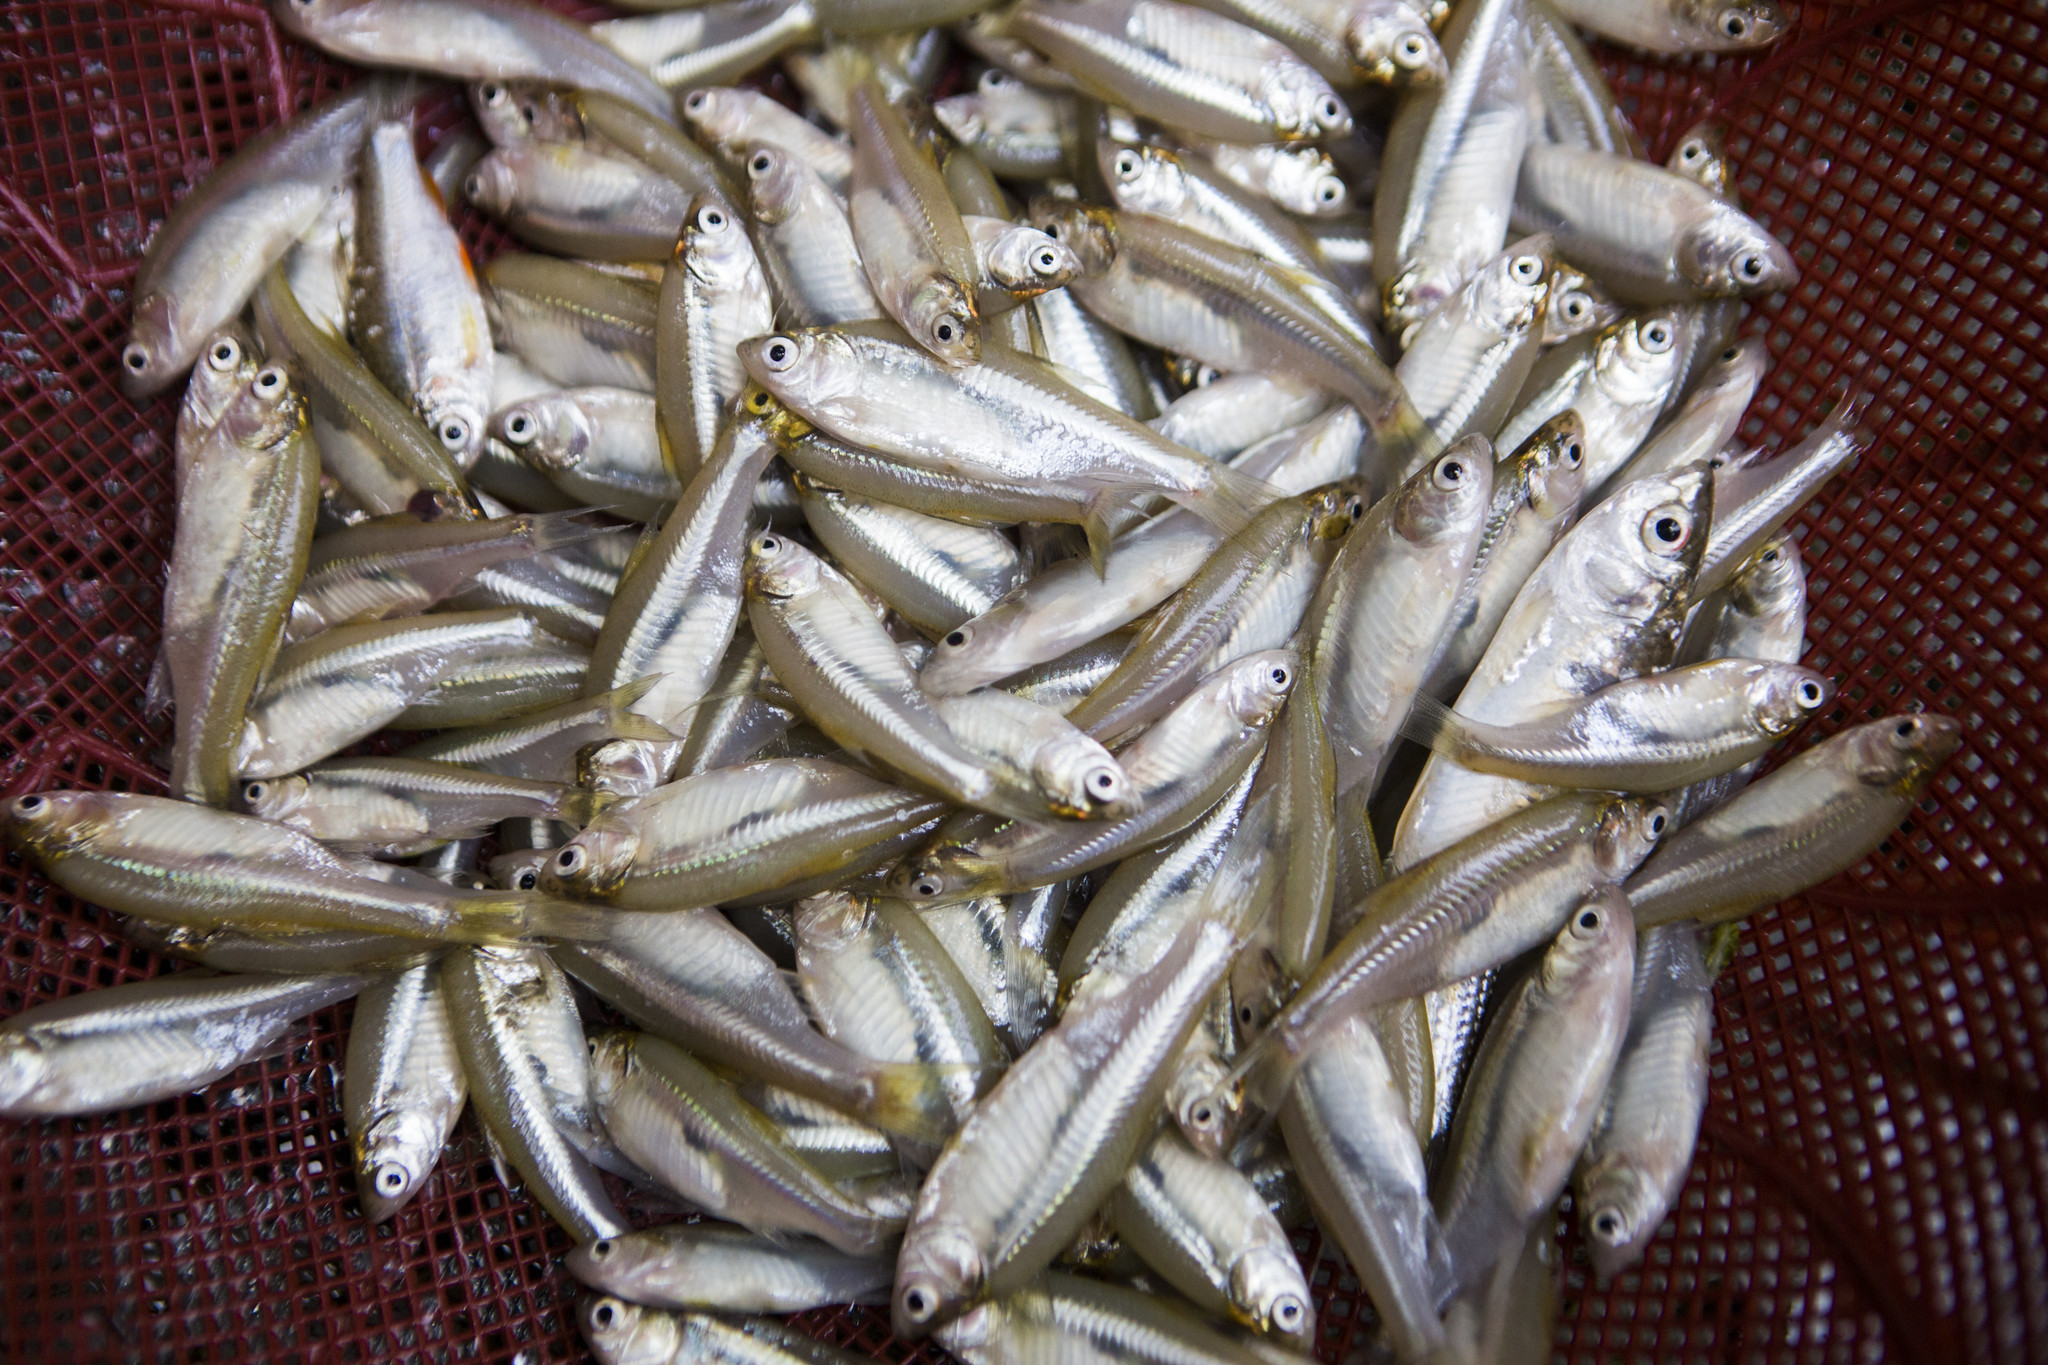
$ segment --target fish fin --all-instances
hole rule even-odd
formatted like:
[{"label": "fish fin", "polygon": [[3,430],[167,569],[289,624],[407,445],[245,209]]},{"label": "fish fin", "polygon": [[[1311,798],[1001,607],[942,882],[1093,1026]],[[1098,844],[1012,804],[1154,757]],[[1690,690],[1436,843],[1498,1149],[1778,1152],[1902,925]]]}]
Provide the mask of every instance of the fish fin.
[{"label": "fish fin", "polygon": [[626,529],[622,527],[599,525],[575,519],[586,514],[586,509],[569,510],[528,515],[527,539],[531,553],[538,555],[565,548]]},{"label": "fish fin", "polygon": [[605,938],[617,913],[609,907],[535,892],[478,892],[453,897],[451,912],[455,923],[448,936],[456,941],[505,944],[518,944],[536,939],[589,940]]},{"label": "fish fin", "polygon": [[664,743],[673,741],[676,737],[668,728],[631,709],[667,675],[663,674],[649,674],[612,690],[605,695],[608,716],[607,723],[612,738]]},{"label": "fish fin", "polygon": [[1125,509],[1127,498],[1105,488],[1090,498],[1083,510],[1081,524],[1086,536],[1091,563],[1099,579],[1106,579],[1106,565],[1119,513]]},{"label": "fish fin", "polygon": [[146,682],[143,702],[145,717],[153,720],[169,714],[173,705],[172,684],[167,655],[160,649],[156,655]]},{"label": "fish fin", "polygon": [[1718,978],[1732,962],[1738,949],[1745,921],[1735,920],[1713,926],[1704,932],[1703,965],[1709,979]]},{"label": "fish fin", "polygon": [[872,1093],[860,1116],[890,1134],[932,1144],[943,1144],[957,1126],[950,1099],[943,1084],[959,1073],[979,1073],[987,1068],[966,1064],[890,1063],[877,1065],[872,1074]]},{"label": "fish fin", "polygon": [[560,792],[550,817],[580,828],[585,827],[601,813],[620,799],[616,794],[595,792],[581,787],[565,787]]},{"label": "fish fin", "polygon": [[1455,758],[1456,740],[1461,718],[1444,702],[1426,693],[1418,692],[1414,698],[1409,712],[1400,727],[1401,735],[1438,753]]},{"label": "fish fin", "polygon": [[1232,535],[1246,526],[1260,510],[1279,499],[1283,493],[1263,480],[1217,462],[1211,466],[1212,487],[1193,494],[1169,493],[1172,498],[1226,535]]}]

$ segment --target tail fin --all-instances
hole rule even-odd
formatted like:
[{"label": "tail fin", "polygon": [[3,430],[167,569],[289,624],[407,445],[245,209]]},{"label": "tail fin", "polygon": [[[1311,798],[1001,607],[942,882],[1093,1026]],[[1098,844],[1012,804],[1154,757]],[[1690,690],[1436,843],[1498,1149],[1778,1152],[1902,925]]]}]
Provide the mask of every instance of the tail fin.
[{"label": "tail fin", "polygon": [[1176,501],[1228,536],[1242,530],[1263,509],[1285,495],[1281,490],[1259,478],[1219,463],[1212,463],[1210,471],[1213,486],[1197,494],[1170,494]]},{"label": "tail fin", "polygon": [[876,1065],[871,1072],[871,1092],[860,1117],[893,1135],[932,1145],[944,1144],[958,1125],[951,1098],[944,1083],[957,1075],[980,1072],[986,1068],[963,1064],[887,1063]]},{"label": "tail fin", "polygon": [[1400,727],[1401,735],[1455,760],[1462,719],[1446,704],[1430,694],[1418,692],[1414,698],[1409,712]]},{"label": "tail fin", "polygon": [[574,519],[586,514],[585,509],[527,514],[526,541],[531,554],[546,553],[620,531],[620,527],[597,525]]},{"label": "tail fin", "polygon": [[618,801],[616,794],[591,791],[582,787],[564,786],[558,793],[549,817],[562,821],[580,829],[588,825],[607,808]]},{"label": "tail fin", "polygon": [[667,675],[663,674],[650,674],[603,694],[606,712],[606,724],[611,738],[651,742],[671,742],[675,737],[666,727],[631,709],[642,699]]},{"label": "tail fin", "polygon": [[620,913],[606,906],[534,892],[483,892],[455,896],[450,907],[453,923],[448,937],[456,941],[489,944],[516,944],[545,939],[579,941],[604,938]]}]

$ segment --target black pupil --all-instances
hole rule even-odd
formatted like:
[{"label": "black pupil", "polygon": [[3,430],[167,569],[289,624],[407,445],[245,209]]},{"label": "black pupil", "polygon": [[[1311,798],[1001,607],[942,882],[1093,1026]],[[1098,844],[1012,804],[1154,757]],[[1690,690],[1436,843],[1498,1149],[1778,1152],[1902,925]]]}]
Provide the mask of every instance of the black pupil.
[{"label": "black pupil", "polygon": [[1284,685],[1288,680],[1288,674],[1285,669],[1275,668],[1271,674],[1272,681],[1277,685]]},{"label": "black pupil", "polygon": [[1443,473],[1446,480],[1452,482],[1457,482],[1462,476],[1462,467],[1455,463],[1447,463],[1443,468]]},{"label": "black pupil", "polygon": [[1666,818],[1662,815],[1658,815],[1653,817],[1650,823],[1650,827],[1653,834],[1661,834],[1666,825]]},{"label": "black pupil", "polygon": [[1900,723],[1896,732],[1899,737],[1910,737],[1914,729],[1914,722],[1910,721]]},{"label": "black pupil", "polygon": [[771,162],[770,158],[765,155],[757,156],[753,164],[756,171],[764,173],[769,169]]},{"label": "black pupil", "polygon": [[1656,531],[1660,539],[1669,542],[1677,541],[1681,533],[1679,524],[1675,518],[1666,517],[1660,519],[1656,524]]},{"label": "black pupil", "polygon": [[965,633],[957,630],[946,635],[944,643],[956,647],[963,646],[966,642]]},{"label": "black pupil", "polygon": [[941,323],[936,329],[937,340],[948,341],[952,339],[953,329],[949,323]]},{"label": "black pupil", "polygon": [[1582,928],[1589,930],[1597,928],[1599,921],[1596,913],[1588,911],[1581,916],[1579,921]]}]

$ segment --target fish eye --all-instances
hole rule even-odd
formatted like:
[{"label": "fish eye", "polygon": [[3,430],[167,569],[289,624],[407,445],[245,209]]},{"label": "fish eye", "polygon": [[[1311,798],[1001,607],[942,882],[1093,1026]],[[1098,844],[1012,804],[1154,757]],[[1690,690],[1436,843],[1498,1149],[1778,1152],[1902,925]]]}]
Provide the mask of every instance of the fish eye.
[{"label": "fish eye", "polygon": [[1645,519],[1644,526],[1645,541],[1654,551],[1667,552],[1682,548],[1688,540],[1691,527],[1691,516],[1683,509],[1673,505],[1652,511]]},{"label": "fish eye", "polygon": [[601,1330],[608,1330],[613,1326],[618,1316],[613,1300],[607,1299],[599,1303],[592,1309],[591,1318],[593,1325]]},{"label": "fish eye", "polygon": [[285,385],[285,376],[282,370],[274,366],[268,366],[259,372],[254,381],[254,386],[258,392],[268,395],[275,393]]},{"label": "fish eye", "polygon": [[1133,179],[1139,174],[1142,164],[1141,159],[1135,151],[1127,149],[1118,153],[1113,167],[1120,180],[1128,181]]},{"label": "fish eye", "polygon": [[598,1240],[591,1245],[590,1252],[592,1259],[601,1260],[609,1258],[616,1251],[616,1245],[613,1240],[606,1238]]},{"label": "fish eye", "polygon": [[507,440],[516,445],[523,445],[532,441],[537,434],[538,424],[528,412],[516,411],[505,420],[504,427]]},{"label": "fish eye", "polygon": [[403,1190],[407,1182],[404,1172],[394,1166],[386,1165],[380,1169],[376,1177],[376,1184],[381,1193],[396,1194]]},{"label": "fish eye", "polygon": [[685,112],[691,114],[701,114],[710,106],[710,93],[702,89],[691,92],[685,99],[684,104]]},{"label": "fish eye", "polygon": [[1820,706],[1825,699],[1824,690],[1819,683],[1810,680],[1801,683],[1797,691],[1797,699],[1800,705],[1807,709],[1814,709]]},{"label": "fish eye", "polygon": [[441,441],[445,448],[451,451],[459,451],[467,444],[470,430],[468,423],[461,418],[451,417],[443,422],[438,433]]},{"label": "fish eye", "polygon": [[1465,480],[1466,472],[1463,462],[1455,457],[1448,457],[1438,463],[1433,476],[1433,480],[1438,489],[1451,490],[1461,487]]},{"label": "fish eye", "polygon": [[719,231],[724,229],[727,223],[726,217],[722,211],[714,206],[707,206],[700,214],[698,220],[699,226],[708,231]]},{"label": "fish eye", "polygon": [[1688,162],[1696,161],[1705,155],[1705,148],[1699,141],[1689,141],[1683,145],[1680,154],[1682,160]]},{"label": "fish eye", "polygon": [[484,103],[491,108],[504,104],[508,97],[508,92],[505,87],[495,82],[484,82],[478,86],[478,92]]},{"label": "fish eye", "polygon": [[1290,670],[1283,665],[1276,665],[1270,670],[1269,679],[1276,688],[1286,688],[1291,682],[1292,676]]},{"label": "fish eye", "polygon": [[1049,248],[1039,250],[1033,260],[1034,268],[1041,274],[1053,274],[1060,268],[1060,257]]},{"label": "fish eye", "polygon": [[1533,256],[1520,256],[1511,263],[1511,273],[1519,280],[1526,283],[1540,278],[1543,268],[1541,260]]},{"label": "fish eye", "polygon": [[905,1290],[901,1301],[906,1318],[915,1323],[927,1322],[936,1312],[937,1305],[934,1297],[921,1287],[913,1285]]},{"label": "fish eye", "polygon": [[1640,336],[1645,349],[1654,354],[1661,354],[1670,349],[1673,339],[1670,327],[1664,323],[1660,321],[1650,323],[1641,330]]},{"label": "fish eye", "polygon": [[1653,837],[1660,837],[1665,832],[1669,822],[1667,813],[1660,807],[1652,810],[1649,814],[1647,825],[1649,831]]},{"label": "fish eye", "polygon": [[1601,911],[1593,907],[1585,907],[1578,913],[1572,925],[1576,936],[1584,937],[1598,932],[1602,923]]},{"label": "fish eye", "polygon": [[1723,363],[1732,363],[1741,357],[1742,352],[1740,346],[1730,346],[1721,353],[1719,360]]},{"label": "fish eye", "polygon": [[966,645],[971,635],[965,628],[952,630],[943,638],[942,645],[953,648],[960,648]]},{"label": "fish eye", "polygon": [[1765,258],[1759,253],[1751,252],[1745,254],[1737,264],[1737,272],[1746,280],[1754,281],[1763,277],[1766,269]]},{"label": "fish eye", "polygon": [[535,890],[538,886],[538,876],[533,868],[525,868],[514,878],[514,889],[525,891]]},{"label": "fish eye", "polygon": [[912,893],[921,898],[932,899],[943,893],[944,888],[941,882],[934,876],[927,875],[917,878],[911,885]]},{"label": "fish eye", "polygon": [[1337,204],[1345,194],[1345,188],[1342,181],[1332,176],[1325,176],[1319,180],[1316,191],[1316,198],[1319,203],[1329,205]]},{"label": "fish eye", "polygon": [[1393,56],[1397,64],[1410,69],[1418,68],[1425,64],[1428,50],[1426,41],[1419,33],[1405,33],[1394,47]]},{"label": "fish eye", "polygon": [[1618,1240],[1622,1231],[1622,1220],[1613,1210],[1601,1210],[1591,1222],[1595,1233],[1603,1239],[1611,1241]]},{"label": "fish eye", "polygon": [[1576,322],[1583,318],[1590,307],[1590,303],[1586,296],[1576,291],[1566,295],[1562,303],[1561,310],[1568,321]]},{"label": "fish eye", "polygon": [[483,196],[484,185],[481,174],[477,172],[472,172],[464,178],[463,188],[464,196],[473,201],[480,200]]},{"label": "fish eye", "polygon": [[1333,96],[1326,95],[1318,103],[1316,112],[1318,121],[1327,126],[1334,126],[1342,122],[1346,117],[1346,112],[1342,104]]},{"label": "fish eye", "polygon": [[572,846],[563,848],[555,857],[555,867],[562,873],[573,873],[581,868],[586,860],[582,848]]},{"label": "fish eye", "polygon": [[1298,1299],[1290,1295],[1283,1298],[1276,1303],[1273,1312],[1274,1321],[1284,1330],[1291,1332],[1299,1328],[1305,1316],[1305,1307]]},{"label": "fish eye", "polygon": [[1900,740],[1910,740],[1919,728],[1919,721],[1915,718],[1908,718],[1900,721],[1894,728],[1894,737]]},{"label": "fish eye", "polygon": [[1748,31],[1748,22],[1744,16],[1738,12],[1731,11],[1723,14],[1720,25],[1724,34],[1731,39],[1742,39]]},{"label": "fish eye", "polygon": [[139,374],[148,369],[149,359],[147,350],[139,344],[131,344],[124,348],[121,358],[123,365],[132,372]]},{"label": "fish eye", "polygon": [[1013,82],[1009,73],[999,68],[992,68],[982,74],[978,87],[984,91],[994,91],[1008,88]]},{"label": "fish eye", "polygon": [[267,792],[267,785],[260,781],[253,781],[246,784],[243,791],[244,801],[252,805],[259,803],[263,800]]},{"label": "fish eye", "polygon": [[1366,506],[1364,499],[1360,495],[1354,494],[1347,499],[1345,506],[1346,513],[1355,524],[1365,514]]},{"label": "fish eye", "polygon": [[1207,1101],[1200,1101],[1189,1111],[1189,1119],[1192,1125],[1199,1130],[1207,1130],[1216,1123],[1216,1115],[1214,1109]]},{"label": "fish eye", "polygon": [[30,794],[18,798],[13,804],[13,810],[18,815],[31,817],[41,812],[48,804],[46,798],[40,795]]},{"label": "fish eye", "polygon": [[765,365],[773,372],[780,372],[789,368],[795,364],[797,357],[797,346],[793,340],[779,335],[768,339],[761,351]]},{"label": "fish eye", "polygon": [[934,338],[942,344],[950,344],[965,329],[951,314],[941,318],[934,327]]},{"label": "fish eye", "polygon": [[231,338],[224,337],[217,341],[209,354],[209,361],[213,368],[220,371],[232,370],[239,362],[241,357],[239,345]]},{"label": "fish eye", "polygon": [[1088,780],[1090,787],[1099,794],[1106,797],[1113,794],[1118,784],[1115,774],[1108,771],[1099,769],[1092,774]]},{"label": "fish eye", "polygon": [[1563,448],[1563,454],[1566,464],[1572,468],[1577,468],[1581,465],[1583,458],[1583,448],[1581,442],[1576,439],[1568,439]]},{"label": "fish eye", "polygon": [[1061,228],[1059,222],[1055,220],[1048,223],[1044,229],[1048,236],[1058,240],[1061,235]]},{"label": "fish eye", "polygon": [[773,157],[766,151],[756,152],[749,164],[749,168],[752,173],[758,176],[767,174],[773,167]]},{"label": "fish eye", "polygon": [[782,548],[782,540],[771,534],[763,534],[757,538],[754,544],[755,553],[763,557],[770,557],[780,552]]}]

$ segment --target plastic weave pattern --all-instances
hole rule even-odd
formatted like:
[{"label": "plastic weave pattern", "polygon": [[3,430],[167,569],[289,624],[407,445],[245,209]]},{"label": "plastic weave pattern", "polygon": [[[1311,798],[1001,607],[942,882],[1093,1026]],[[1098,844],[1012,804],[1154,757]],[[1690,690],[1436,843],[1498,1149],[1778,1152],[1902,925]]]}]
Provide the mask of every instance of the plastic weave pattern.
[{"label": "plastic weave pattern", "polygon": [[[1967,738],[1904,835],[1836,883],[1757,917],[1719,988],[1711,1102],[1691,1182],[1644,1266],[1600,1292],[1563,1216],[1566,1285],[1554,1352],[1566,1361],[1935,1362],[2048,1360],[2048,1115],[2039,1051],[2048,1044],[2048,630],[2048,231],[2048,3],[1880,4],[1798,3],[1788,38],[1759,60],[1654,63],[1603,50],[1617,92],[1659,159],[1699,117],[1724,119],[1747,205],[1795,249],[1803,282],[1751,315],[1774,360],[1742,434],[1776,446],[1801,437],[1846,383],[1872,390],[1876,449],[1799,517],[1813,597],[1807,661],[1840,680],[1838,709],[1807,738],[1907,706],[1955,714]],[[255,132],[349,80],[349,72],[281,38],[261,3],[175,0],[160,4],[12,3],[0,15],[0,776],[5,796],[53,785],[160,789],[147,757],[166,736],[142,715],[172,528],[169,440],[176,399],[130,404],[112,385],[139,251],[177,197]],[[360,1215],[338,1100],[346,1006],[320,1014],[277,1055],[198,1095],[119,1115],[0,1128],[0,1361],[553,1361],[585,1358],[571,1318],[575,1287],[554,1263],[568,1242],[525,1197],[500,1187],[471,1118],[423,1195],[390,1226]],[[123,942],[114,923],[10,862],[0,872],[0,1014],[173,966]],[[1343,1361],[1371,1319],[1354,1276],[1306,1230],[1327,1362]],[[883,1318],[866,1311],[810,1315],[820,1336],[890,1360],[943,1358],[891,1344]],[[471,221],[470,240],[487,255],[500,235]]]}]

